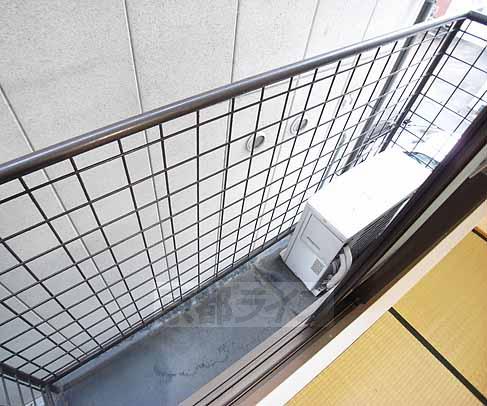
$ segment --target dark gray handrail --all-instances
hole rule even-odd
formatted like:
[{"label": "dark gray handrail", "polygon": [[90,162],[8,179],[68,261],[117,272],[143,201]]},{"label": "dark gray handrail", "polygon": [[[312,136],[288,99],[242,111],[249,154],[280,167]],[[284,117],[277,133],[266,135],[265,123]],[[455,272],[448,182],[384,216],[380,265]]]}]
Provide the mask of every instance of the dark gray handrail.
[{"label": "dark gray handrail", "polygon": [[0,165],[0,184],[4,183],[106,144],[157,125],[263,87],[315,69],[320,67],[394,41],[403,38],[452,22],[467,19],[487,25],[487,17],[477,12],[471,11],[466,13],[422,23],[368,40],[335,50],[238,81],[167,105],[123,120],[28,154]]}]

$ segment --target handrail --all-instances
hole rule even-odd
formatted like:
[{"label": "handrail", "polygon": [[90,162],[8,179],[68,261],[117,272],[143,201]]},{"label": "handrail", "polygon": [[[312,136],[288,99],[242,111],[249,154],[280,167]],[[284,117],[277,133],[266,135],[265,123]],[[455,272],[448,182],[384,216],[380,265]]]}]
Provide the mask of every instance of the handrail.
[{"label": "handrail", "polygon": [[374,48],[445,24],[463,19],[469,19],[487,25],[487,16],[474,11],[422,23],[403,29],[367,40],[259,74],[199,94],[167,105],[117,122],[52,145],[6,162],[0,165],[0,185],[48,166],[141,131],[157,125],[249,92],[337,61],[342,59]]}]

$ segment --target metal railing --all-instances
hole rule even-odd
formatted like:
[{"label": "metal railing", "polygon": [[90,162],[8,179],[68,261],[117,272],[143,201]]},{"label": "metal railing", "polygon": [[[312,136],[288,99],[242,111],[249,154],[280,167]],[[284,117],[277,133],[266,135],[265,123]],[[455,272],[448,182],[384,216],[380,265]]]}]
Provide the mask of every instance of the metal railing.
[{"label": "metal railing", "polygon": [[[475,12],[463,15],[421,24],[246,79],[122,121],[0,165],[0,284],[1,288],[0,351],[3,382],[20,382],[37,390],[55,390],[54,382],[114,345],[290,233],[310,195],[343,171],[389,147],[401,148],[413,155],[440,128],[442,137],[461,132],[469,125],[479,105],[487,103],[485,93],[472,92],[470,75],[487,75],[484,58],[486,41],[473,27],[483,27],[487,18]],[[473,38],[478,55],[462,52]],[[432,167],[436,158],[425,154],[429,159],[414,155],[424,164]],[[454,75],[444,74],[455,63]]]},{"label": "metal railing", "polygon": [[7,366],[3,366],[0,370],[0,387],[2,388],[0,391],[0,401],[2,405],[17,405],[40,406],[47,404],[53,404],[52,397],[48,386],[46,386],[41,382],[29,376]]}]

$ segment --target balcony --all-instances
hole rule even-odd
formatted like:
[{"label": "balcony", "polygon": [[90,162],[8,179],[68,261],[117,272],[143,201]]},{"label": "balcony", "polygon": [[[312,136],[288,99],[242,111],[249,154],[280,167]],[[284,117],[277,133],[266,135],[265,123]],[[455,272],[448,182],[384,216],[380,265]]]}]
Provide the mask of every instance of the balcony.
[{"label": "balcony", "polygon": [[0,165],[1,266],[2,310],[0,318],[1,402],[8,404],[126,404],[179,403],[311,309],[316,300],[278,258],[309,197],[348,170],[390,148],[400,149],[431,170],[437,168],[486,103],[487,62],[484,15],[472,12],[465,15],[427,22],[242,80],[127,119],[62,142]]}]

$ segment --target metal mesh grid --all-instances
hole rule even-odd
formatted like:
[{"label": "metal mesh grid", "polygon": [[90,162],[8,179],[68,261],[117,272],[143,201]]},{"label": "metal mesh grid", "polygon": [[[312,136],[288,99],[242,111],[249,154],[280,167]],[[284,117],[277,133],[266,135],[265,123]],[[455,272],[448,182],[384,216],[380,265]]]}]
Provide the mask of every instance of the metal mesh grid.
[{"label": "metal mesh grid", "polygon": [[[471,61],[456,56],[471,28],[472,22],[453,21],[373,48],[334,61],[304,73],[167,121],[33,172],[0,185],[0,265],[0,362],[46,382],[53,382],[165,312],[287,234],[296,223],[308,197],[335,176],[391,145],[414,152],[436,127],[452,132],[462,130],[486,95],[472,95],[477,101],[468,112],[461,113],[454,107],[455,93],[464,90],[464,79],[442,77],[442,65],[458,62],[485,75],[482,56]],[[458,115],[454,131],[442,122],[442,113]],[[427,123],[419,135],[405,119]],[[393,71],[396,59],[405,55],[403,66]],[[434,89],[440,81],[448,84],[452,90]],[[432,104],[438,105],[437,114],[428,116]],[[365,122],[374,124],[363,132]],[[392,78],[392,86],[383,86]]]},{"label": "metal mesh grid", "polygon": [[437,148],[428,148],[426,156],[418,155],[419,159],[427,166],[434,167],[452,147],[477,114],[487,103],[487,38],[484,26],[476,22],[467,21],[462,26],[440,61],[433,71],[426,79],[424,86],[419,92],[418,97],[408,105],[401,117],[402,121],[406,120],[410,124],[396,127],[396,133],[391,133],[389,137],[394,144],[406,151],[417,152],[421,154],[427,144],[437,145]]}]

